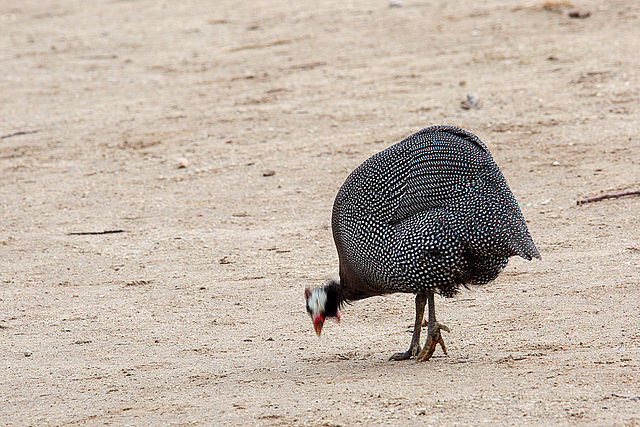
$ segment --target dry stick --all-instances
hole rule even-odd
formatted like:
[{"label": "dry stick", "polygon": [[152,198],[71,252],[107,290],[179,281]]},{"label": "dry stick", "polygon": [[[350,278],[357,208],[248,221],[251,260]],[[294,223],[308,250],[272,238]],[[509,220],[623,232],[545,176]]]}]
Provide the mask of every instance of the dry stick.
[{"label": "dry stick", "polygon": [[286,44],[289,44],[295,41],[295,39],[285,39],[283,40],[278,40],[262,43],[247,45],[240,46],[229,49],[229,51],[234,52],[238,51],[258,49],[275,46]]},{"label": "dry stick", "polygon": [[640,190],[633,191],[628,191],[619,193],[611,194],[606,194],[585,199],[577,201],[577,205],[581,205],[587,203],[599,201],[612,198],[617,198],[630,195],[640,195]]},{"label": "dry stick", "polygon": [[307,63],[304,64],[292,65],[284,68],[289,70],[304,69],[312,69],[317,67],[326,65],[328,63],[325,61],[319,61],[315,62]]},{"label": "dry stick", "polygon": [[66,234],[68,235],[100,235],[109,234],[122,233],[126,230],[122,230],[118,229],[119,230],[113,230],[97,231],[77,232],[70,232]]},{"label": "dry stick", "polygon": [[16,136],[23,135],[33,134],[38,132],[41,130],[30,130],[26,131],[19,131],[7,134],[0,136],[0,140]]}]

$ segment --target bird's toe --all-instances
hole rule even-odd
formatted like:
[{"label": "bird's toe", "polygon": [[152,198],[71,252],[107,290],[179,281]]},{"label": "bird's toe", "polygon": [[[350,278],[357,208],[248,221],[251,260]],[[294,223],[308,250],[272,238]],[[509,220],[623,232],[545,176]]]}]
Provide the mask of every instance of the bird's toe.
[{"label": "bird's toe", "polygon": [[440,331],[443,330],[449,332],[450,330],[447,326],[439,323],[435,323],[433,327],[429,328],[427,341],[425,344],[424,348],[417,356],[417,361],[426,361],[430,359],[433,355],[439,343],[445,355],[448,355],[445,344]]},{"label": "bird's toe", "polygon": [[419,354],[421,350],[419,346],[414,346],[410,348],[405,352],[399,352],[392,355],[389,359],[389,361],[395,360],[396,361],[407,360],[418,355]]},{"label": "bird's toe", "polygon": [[411,359],[412,355],[410,351],[405,351],[407,352],[399,352],[392,355],[389,359],[389,361],[398,361]]}]

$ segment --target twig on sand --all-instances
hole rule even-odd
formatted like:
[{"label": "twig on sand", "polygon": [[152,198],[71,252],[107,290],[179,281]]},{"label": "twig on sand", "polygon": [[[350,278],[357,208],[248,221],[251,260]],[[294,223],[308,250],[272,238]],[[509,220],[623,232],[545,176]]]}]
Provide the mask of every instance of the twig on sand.
[{"label": "twig on sand", "polygon": [[235,47],[229,49],[229,51],[233,52],[246,50],[250,50],[259,49],[287,44],[293,43],[297,39],[282,39],[280,40],[276,40],[267,42],[248,45],[244,45]]},{"label": "twig on sand", "polygon": [[610,194],[606,194],[585,199],[579,200],[577,201],[577,205],[581,205],[587,203],[599,201],[607,199],[616,198],[632,195],[640,195],[640,190],[635,190],[633,191],[629,191],[618,193]]},{"label": "twig on sand", "polygon": [[95,231],[75,232],[70,232],[66,234],[68,235],[100,235],[111,234],[122,233],[126,231],[124,230],[118,229],[116,230]]},{"label": "twig on sand", "polygon": [[0,140],[16,136],[23,135],[33,134],[41,131],[39,130],[26,130],[24,131],[19,131],[3,135],[0,136]]}]

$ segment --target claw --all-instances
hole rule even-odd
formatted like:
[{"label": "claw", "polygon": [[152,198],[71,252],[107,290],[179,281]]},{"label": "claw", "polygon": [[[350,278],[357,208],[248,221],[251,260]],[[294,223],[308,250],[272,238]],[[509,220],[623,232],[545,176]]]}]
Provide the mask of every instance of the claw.
[{"label": "claw", "polygon": [[446,356],[447,354],[446,347],[440,331],[443,330],[450,333],[450,329],[446,326],[436,322],[433,328],[429,328],[429,334],[427,340],[423,349],[417,357],[417,361],[425,361],[429,360],[432,356],[439,343]]},{"label": "claw", "polygon": [[389,359],[389,361],[395,360],[396,361],[407,360],[415,356],[420,353],[420,347],[414,347],[416,348],[411,348],[405,352],[399,352],[392,355]]}]

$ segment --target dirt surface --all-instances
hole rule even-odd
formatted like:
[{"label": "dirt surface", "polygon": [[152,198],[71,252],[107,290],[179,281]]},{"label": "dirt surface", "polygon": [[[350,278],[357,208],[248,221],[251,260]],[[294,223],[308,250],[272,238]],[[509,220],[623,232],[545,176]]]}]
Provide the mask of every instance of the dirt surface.
[{"label": "dirt surface", "polygon": [[[640,30],[640,4],[623,0],[569,2],[404,0],[404,7],[390,8],[385,0],[135,1],[1,1],[0,7],[0,424],[5,425],[465,425],[640,425],[640,219],[640,197],[632,196],[576,206],[578,199],[640,188]],[[445,337],[449,351],[425,363],[386,361],[391,354],[408,348],[414,313],[412,294],[363,300],[345,308],[341,324],[327,323],[319,340],[304,309],[303,289],[337,276],[337,259],[329,227],[332,200],[348,173],[369,156],[423,127],[438,124],[454,124],[477,134],[489,147],[518,200],[544,260],[530,263],[515,257],[495,283],[435,301],[439,320],[452,329]],[[477,107],[461,108],[468,92],[479,100]]]}]

